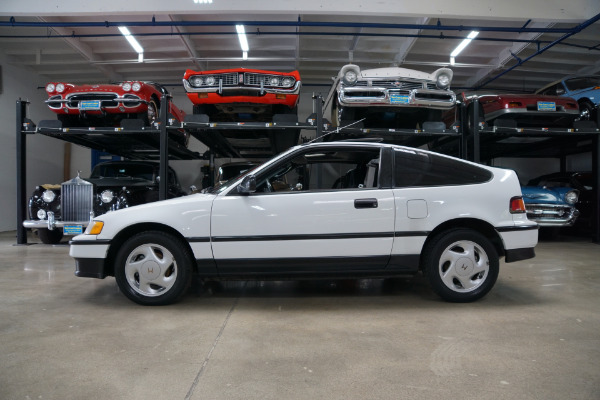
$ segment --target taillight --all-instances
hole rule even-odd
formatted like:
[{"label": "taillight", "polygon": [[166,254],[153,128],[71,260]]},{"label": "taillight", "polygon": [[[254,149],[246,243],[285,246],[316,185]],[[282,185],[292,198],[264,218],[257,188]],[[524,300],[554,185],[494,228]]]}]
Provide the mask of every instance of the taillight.
[{"label": "taillight", "polygon": [[522,108],[523,106],[521,102],[509,102],[507,108]]},{"label": "taillight", "polygon": [[525,205],[522,196],[517,196],[519,197],[515,197],[511,198],[510,203],[510,212],[511,214],[520,213],[525,213],[526,211]]}]

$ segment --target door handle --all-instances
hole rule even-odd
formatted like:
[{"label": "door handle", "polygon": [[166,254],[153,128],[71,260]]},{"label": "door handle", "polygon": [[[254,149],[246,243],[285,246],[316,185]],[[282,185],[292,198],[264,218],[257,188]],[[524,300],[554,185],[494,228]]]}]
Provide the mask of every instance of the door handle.
[{"label": "door handle", "polygon": [[366,198],[362,199],[355,199],[354,202],[354,206],[356,209],[369,208],[377,208],[378,206],[378,202],[376,198]]}]

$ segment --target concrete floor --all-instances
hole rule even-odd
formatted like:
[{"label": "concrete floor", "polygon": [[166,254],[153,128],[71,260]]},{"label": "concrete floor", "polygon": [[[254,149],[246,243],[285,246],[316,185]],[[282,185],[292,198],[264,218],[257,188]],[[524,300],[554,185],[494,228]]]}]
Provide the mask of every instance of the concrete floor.
[{"label": "concrete floor", "polygon": [[113,278],[103,280],[76,278],[67,245],[43,245],[15,246],[15,232],[0,233],[0,399],[340,399],[600,399],[600,245],[579,239],[539,243],[536,259],[512,264],[501,264],[500,278],[489,296],[473,304],[448,304],[434,296],[422,276],[411,280],[369,280],[334,282],[251,282],[229,283],[213,288],[212,293],[193,291],[175,306],[153,308],[138,306],[121,295]]}]

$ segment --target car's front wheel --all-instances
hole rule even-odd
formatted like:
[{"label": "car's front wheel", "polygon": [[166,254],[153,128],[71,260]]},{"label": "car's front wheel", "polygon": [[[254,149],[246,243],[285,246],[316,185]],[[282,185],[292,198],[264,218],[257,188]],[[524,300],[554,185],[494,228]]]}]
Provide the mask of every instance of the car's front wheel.
[{"label": "car's front wheel", "polygon": [[133,236],[126,241],[119,250],[116,257],[115,272],[115,278],[119,287],[123,294],[136,303],[143,305],[167,305],[175,302],[183,296],[191,281],[193,257],[188,247],[181,241],[172,235],[158,231],[146,231]]},{"label": "car's front wheel", "polygon": [[423,253],[423,269],[429,280],[433,290],[445,300],[453,302],[470,302],[479,299],[487,294],[495,284],[499,271],[499,257],[496,250],[490,240],[478,232],[468,229],[459,228],[447,231],[437,235],[428,243]]}]

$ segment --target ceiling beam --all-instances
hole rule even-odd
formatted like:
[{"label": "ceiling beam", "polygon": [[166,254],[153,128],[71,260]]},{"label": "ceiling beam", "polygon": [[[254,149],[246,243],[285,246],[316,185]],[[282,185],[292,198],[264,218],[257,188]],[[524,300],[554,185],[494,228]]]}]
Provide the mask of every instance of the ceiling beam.
[{"label": "ceiling beam", "polygon": [[[75,38],[63,38],[63,40],[78,52],[85,59],[92,64],[110,80],[115,81],[123,80],[123,77],[114,71],[114,69],[106,65],[94,64],[95,62],[102,61],[93,51],[91,47]],[[53,28],[49,28],[59,35],[67,35],[70,33],[64,28],[57,27]],[[56,18],[48,18],[38,17],[39,20],[43,22],[49,22],[56,21]]]},{"label": "ceiling beam", "polygon": [[[198,61],[199,57],[194,44],[190,38],[189,35],[185,35],[187,32],[186,28],[182,26],[175,26],[180,38],[184,45],[192,61],[198,70],[206,70],[206,64],[203,68]],[[181,18],[173,16],[174,15],[169,15],[169,19],[174,22],[181,21]]]}]

